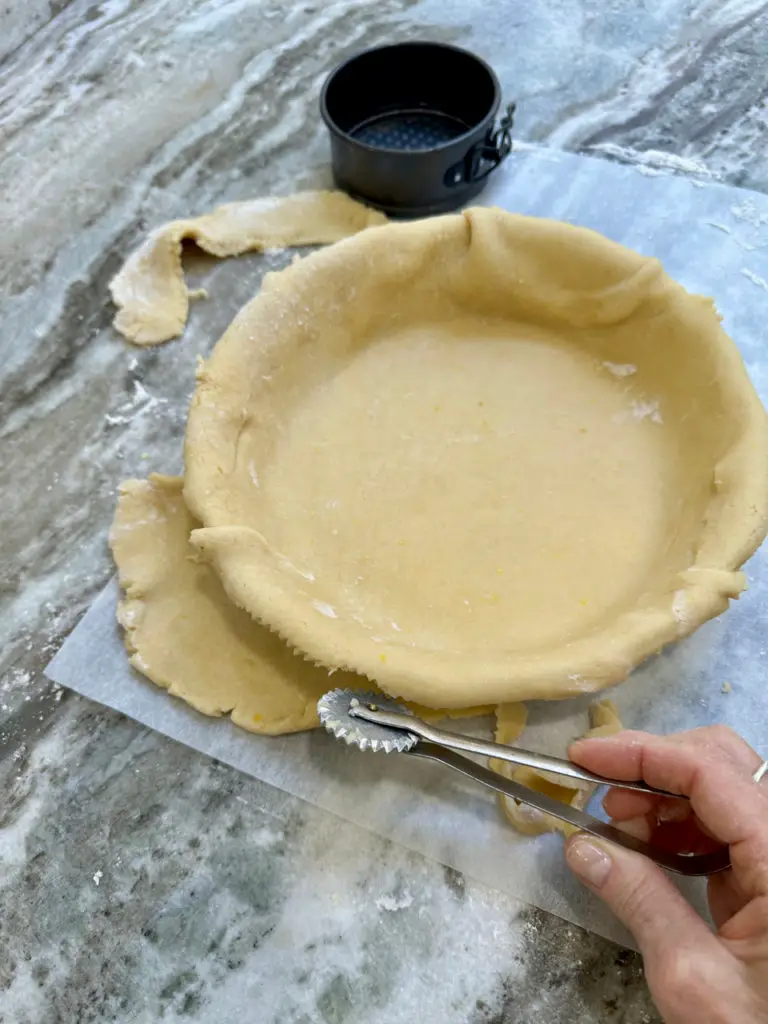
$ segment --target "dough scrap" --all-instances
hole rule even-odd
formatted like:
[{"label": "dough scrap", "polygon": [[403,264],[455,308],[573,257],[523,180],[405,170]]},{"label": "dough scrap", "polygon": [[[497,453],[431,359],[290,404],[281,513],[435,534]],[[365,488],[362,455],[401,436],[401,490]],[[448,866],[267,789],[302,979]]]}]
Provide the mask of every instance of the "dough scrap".
[{"label": "dough scrap", "polygon": [[526,705],[522,702],[518,703],[500,705],[495,709],[496,723],[495,738],[496,742],[509,746],[514,744],[522,734],[527,723],[528,714]]},{"label": "dough scrap", "polygon": [[[548,772],[540,772],[525,766],[516,767],[508,762],[493,759],[488,763],[492,770],[581,810],[585,808],[596,786],[591,783],[568,779]],[[533,836],[552,831],[561,831],[566,837],[579,830],[575,827],[535,808],[499,794],[501,807],[511,824],[524,835]],[[623,728],[615,705],[608,699],[592,705],[589,710],[591,727],[582,738],[590,738],[615,734]],[[496,741],[507,745],[513,743],[522,731],[522,727],[516,732],[510,728],[507,705],[497,709]]]},{"label": "dough scrap", "polygon": [[114,320],[114,327],[130,342],[142,346],[159,344],[181,335],[186,323],[190,298],[207,298],[204,288],[191,292],[186,287],[181,263],[182,241],[191,238],[206,252],[222,258],[268,248],[332,243],[369,227],[386,223],[386,216],[362,205],[341,192],[309,191],[286,197],[273,197],[230,203],[200,217],[172,221],[153,231],[142,245],[129,258],[110,284],[110,291],[118,312]]},{"label": "dough scrap", "polygon": [[[260,294],[240,312],[200,371],[189,417],[185,453],[185,498],[202,526],[191,543],[215,568],[233,601],[320,663],[360,671],[392,695],[442,707],[560,698],[601,689],[623,679],[640,661],[725,610],[746,584],[739,567],[764,538],[768,524],[768,420],[733,342],[724,334],[711,300],[690,294],[664,274],[661,265],[584,228],[482,208],[420,222],[385,225],[322,250],[266,280]],[[616,375],[614,366],[633,366],[633,374]]]},{"label": "dough scrap", "polygon": [[[158,685],[208,716],[230,714],[235,724],[256,733],[280,734],[318,727],[316,704],[322,694],[336,686],[370,690],[369,682],[347,672],[330,675],[293,652],[273,633],[259,625],[229,601],[214,571],[199,559],[189,544],[189,533],[196,525],[183,502],[183,478],[152,474],[148,480],[128,480],[122,484],[109,540],[124,592],[117,611],[132,665]],[[442,711],[412,706],[416,713],[433,721],[446,716]],[[476,707],[457,713],[461,716],[490,714],[491,708]]]}]

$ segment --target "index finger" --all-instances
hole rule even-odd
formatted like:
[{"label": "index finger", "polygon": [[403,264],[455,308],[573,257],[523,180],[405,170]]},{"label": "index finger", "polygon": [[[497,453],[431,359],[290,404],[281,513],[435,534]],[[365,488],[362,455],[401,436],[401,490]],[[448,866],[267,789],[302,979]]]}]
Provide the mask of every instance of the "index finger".
[{"label": "index finger", "polygon": [[702,824],[714,837],[730,846],[732,867],[739,875],[741,883],[756,895],[768,894],[768,790],[755,783],[752,777],[762,760],[743,739],[727,727],[713,726],[665,737],[628,730],[610,737],[578,741],[571,746],[569,753],[573,760],[598,773],[626,781],[643,779],[652,786],[689,797],[693,809]]}]

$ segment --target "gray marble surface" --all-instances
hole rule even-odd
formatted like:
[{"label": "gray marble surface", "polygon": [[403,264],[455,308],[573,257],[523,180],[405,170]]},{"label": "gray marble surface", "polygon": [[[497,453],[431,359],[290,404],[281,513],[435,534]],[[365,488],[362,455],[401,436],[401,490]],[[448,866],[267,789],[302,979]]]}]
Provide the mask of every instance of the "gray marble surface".
[{"label": "gray marble surface", "polygon": [[0,667],[0,1017],[2,1023],[108,1021],[396,1022],[418,1015],[452,1024],[524,1021],[655,1021],[637,957],[385,842],[46,683],[41,670],[112,571],[105,543],[118,480],[177,467],[195,355],[209,348],[279,255],[240,260],[237,272],[201,260],[194,269],[216,292],[216,301],[199,305],[185,341],[153,351],[130,352],[112,332],[105,284],[150,225],[227,200],[327,183],[326,144],[315,113],[316,91],[329,64],[360,46],[421,35],[475,47],[496,66],[507,95],[520,100],[519,135],[524,140],[657,165],[671,153],[677,166],[766,191],[768,5],[749,0],[722,2],[556,0],[455,2],[388,0],[290,4],[267,0],[6,0],[0,8]]}]

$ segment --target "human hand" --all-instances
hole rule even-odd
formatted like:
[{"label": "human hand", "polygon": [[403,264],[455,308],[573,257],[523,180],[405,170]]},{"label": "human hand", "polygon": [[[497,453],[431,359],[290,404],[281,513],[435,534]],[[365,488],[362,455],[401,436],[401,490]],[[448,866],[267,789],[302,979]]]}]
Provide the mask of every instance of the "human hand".
[{"label": "human hand", "polygon": [[665,737],[630,731],[603,738],[577,741],[568,750],[572,760],[596,773],[627,781],[643,779],[652,786],[689,797],[688,801],[613,789],[604,797],[605,812],[635,836],[680,852],[702,853],[726,844],[730,848],[731,869],[708,878],[708,899],[716,931],[712,932],[659,867],[645,857],[580,833],[570,838],[566,846],[567,863],[585,885],[602,898],[636,938],[644,959],[646,978],[655,1001],[667,1024],[760,1024],[768,1023],[768,777],[761,786],[752,777],[762,760],[743,739],[726,726],[712,726]]}]

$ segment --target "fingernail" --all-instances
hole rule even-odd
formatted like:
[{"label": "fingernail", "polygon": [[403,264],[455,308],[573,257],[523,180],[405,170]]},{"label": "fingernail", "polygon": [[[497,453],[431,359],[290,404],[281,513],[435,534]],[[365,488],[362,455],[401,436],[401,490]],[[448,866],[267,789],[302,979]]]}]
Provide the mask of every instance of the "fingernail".
[{"label": "fingernail", "polygon": [[600,889],[608,878],[612,865],[611,858],[603,848],[585,838],[579,836],[569,843],[566,850],[566,858],[570,867],[578,877],[594,888]]}]

